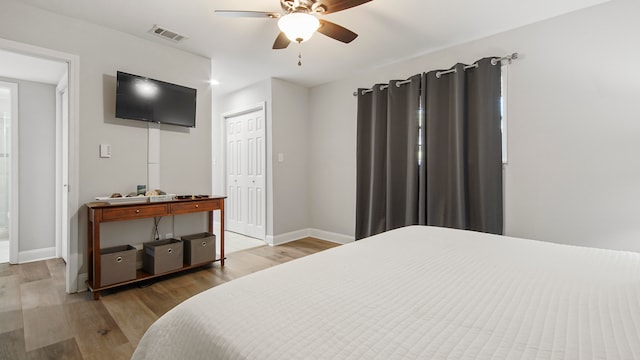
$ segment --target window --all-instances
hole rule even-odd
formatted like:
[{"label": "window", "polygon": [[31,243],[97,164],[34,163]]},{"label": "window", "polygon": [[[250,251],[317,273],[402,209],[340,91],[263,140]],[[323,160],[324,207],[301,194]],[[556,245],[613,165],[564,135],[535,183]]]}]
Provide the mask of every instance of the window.
[{"label": "window", "polygon": [[423,154],[422,148],[423,144],[423,140],[421,134],[421,129],[425,124],[424,125],[425,112],[423,108],[422,101],[419,102],[419,107],[417,116],[418,120],[418,130],[417,134],[418,140],[417,145],[418,143],[418,166],[421,166],[422,162]]},{"label": "window", "polygon": [[[508,160],[507,153],[507,95],[508,73],[508,66],[504,65],[501,65],[501,85],[500,108],[500,112],[501,120],[500,124],[501,128],[502,146],[502,164],[506,165]],[[420,135],[422,126],[425,126],[424,120],[425,118],[425,110],[421,101],[419,102],[418,117],[418,147],[418,166],[421,166],[424,154],[423,151],[423,140]]]},{"label": "window", "polygon": [[503,165],[507,164],[507,117],[507,95],[508,73],[508,69],[509,67],[505,65],[501,65],[501,95],[500,99],[501,115],[502,154],[502,161]]}]

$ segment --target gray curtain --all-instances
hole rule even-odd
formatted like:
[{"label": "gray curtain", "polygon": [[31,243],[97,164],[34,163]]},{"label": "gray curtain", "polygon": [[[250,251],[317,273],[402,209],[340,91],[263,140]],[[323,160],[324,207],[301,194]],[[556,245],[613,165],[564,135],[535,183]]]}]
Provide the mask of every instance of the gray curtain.
[{"label": "gray curtain", "polygon": [[372,87],[373,91],[367,92],[363,89],[358,89],[357,102],[357,171],[356,180],[357,184],[356,191],[356,240],[385,231],[386,225],[386,149],[387,127],[387,89],[378,84]]},{"label": "gray curtain", "polygon": [[420,223],[431,225],[473,230],[499,234],[503,234],[502,163],[500,97],[501,99],[500,65],[491,65],[491,57],[477,61],[478,67],[465,70],[464,64],[454,65],[455,72],[436,76],[437,71],[432,71],[423,75],[423,82],[427,87],[424,95],[425,123],[421,131],[426,147],[425,161],[420,169],[421,193],[425,206],[421,214]]},{"label": "gray curtain", "polygon": [[418,154],[418,109],[420,102],[421,75],[412,76],[409,82],[395,80],[386,85],[377,85],[369,92],[358,89],[357,136],[356,240],[395,228],[418,223],[418,203],[419,175],[417,158]]},{"label": "gray curtain", "polygon": [[420,103],[421,74],[409,78],[410,82],[399,86],[397,80],[389,83],[388,103],[387,143],[386,225],[385,231],[418,223],[419,180],[418,153],[419,120],[418,111]]},{"label": "gray curtain", "polygon": [[[491,57],[479,60],[476,66],[466,68],[464,64],[458,64],[449,70],[456,70],[437,77],[437,71],[414,76],[408,81],[391,81],[388,86],[375,85],[372,91],[358,90],[358,105],[356,219],[356,240],[406,225],[423,224],[503,234],[503,225],[501,119],[500,107],[501,91],[501,66],[491,64]],[[419,160],[419,138],[422,144],[422,156]],[[424,108],[424,120],[420,127],[422,110]]]}]

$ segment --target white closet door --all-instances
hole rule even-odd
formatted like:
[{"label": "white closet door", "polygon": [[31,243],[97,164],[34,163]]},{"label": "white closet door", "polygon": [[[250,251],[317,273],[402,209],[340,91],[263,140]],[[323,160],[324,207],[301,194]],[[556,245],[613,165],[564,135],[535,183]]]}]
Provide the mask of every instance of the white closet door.
[{"label": "white closet door", "polygon": [[226,118],[227,126],[227,199],[228,208],[227,213],[227,230],[264,240],[266,233],[266,209],[265,176],[266,162],[265,115],[264,108],[255,110]]},{"label": "white closet door", "polygon": [[226,151],[227,155],[227,204],[226,215],[227,217],[226,228],[231,231],[241,233],[245,233],[242,202],[245,197],[243,193],[244,184],[244,178],[242,173],[243,157],[242,151],[244,147],[243,144],[244,140],[243,125],[243,119],[237,117],[227,119],[227,147]]},{"label": "white closet door", "polygon": [[265,235],[265,181],[265,123],[263,113],[264,111],[260,110],[247,115],[246,126],[247,171],[246,183],[247,195],[247,201],[246,205],[247,213],[245,235],[264,239]]}]

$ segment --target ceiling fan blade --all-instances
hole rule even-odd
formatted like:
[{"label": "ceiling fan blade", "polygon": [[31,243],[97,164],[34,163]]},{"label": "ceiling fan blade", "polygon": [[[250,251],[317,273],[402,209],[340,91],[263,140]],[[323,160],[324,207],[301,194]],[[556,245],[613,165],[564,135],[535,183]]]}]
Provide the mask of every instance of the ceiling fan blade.
[{"label": "ceiling fan blade", "polygon": [[284,32],[280,32],[275,41],[273,45],[272,49],[282,49],[287,48],[290,43],[290,41],[287,37]]},{"label": "ceiling fan blade", "polygon": [[220,16],[231,17],[240,17],[263,18],[279,18],[282,14],[272,12],[254,11],[248,11],[226,10],[214,10],[215,14]]},{"label": "ceiling fan blade", "polygon": [[359,35],[341,26],[331,22],[321,19],[320,20],[320,26],[317,31],[329,37],[344,43],[349,43],[355,39]]},{"label": "ceiling fan blade", "polygon": [[325,10],[321,13],[326,14],[333,13],[354,7],[361,5],[368,2],[373,0],[320,0],[315,4],[319,4],[317,6],[321,7]]}]

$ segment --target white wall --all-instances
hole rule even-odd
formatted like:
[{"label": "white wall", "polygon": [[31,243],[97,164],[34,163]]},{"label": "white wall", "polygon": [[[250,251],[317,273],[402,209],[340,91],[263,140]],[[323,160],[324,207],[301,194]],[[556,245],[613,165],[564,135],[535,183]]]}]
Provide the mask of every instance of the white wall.
[{"label": "white wall", "polygon": [[[308,105],[309,89],[278,79],[272,79],[272,109],[273,117],[272,124],[273,140],[272,145],[274,209],[274,235],[281,235],[309,228],[308,209],[308,138],[313,135],[308,133]],[[277,161],[280,153],[283,157],[283,162]]]},{"label": "white wall", "polygon": [[[166,127],[161,132],[161,185],[165,191],[180,193],[209,193],[213,169],[213,192],[224,194],[221,156],[213,166],[210,138],[212,132],[209,116],[214,108],[214,153],[221,153],[222,144],[218,142],[220,114],[248,104],[267,101],[267,118],[286,126],[266,135],[279,149],[268,147],[267,166],[281,170],[268,185],[267,202],[274,206],[267,221],[267,234],[276,235],[305,227],[353,237],[355,213],[355,136],[356,102],[352,94],[355,89],[437,68],[448,68],[456,62],[471,62],[481,57],[519,52],[522,58],[510,66],[509,103],[509,163],[505,168],[506,234],[565,243],[640,251],[637,205],[640,201],[640,168],[636,158],[640,151],[640,109],[634,105],[640,92],[640,69],[634,61],[640,57],[640,24],[636,20],[640,5],[634,0],[615,0],[598,6],[382,68],[311,89],[308,93],[306,125],[303,121],[305,107],[287,99],[290,95],[303,102],[306,95],[297,86],[272,79],[216,100],[212,107],[208,82],[211,72],[211,60],[115,31],[4,0],[0,14],[0,37],[78,55],[80,59],[80,203],[90,201],[97,195],[133,191],[135,185],[146,181],[147,130],[145,124],[116,119],[113,115],[115,72],[121,70],[198,88],[198,128],[189,130]],[[149,222],[105,230],[113,242],[131,242],[151,237]],[[72,210],[79,219],[79,254],[86,253],[86,214],[82,207]],[[112,159],[98,159],[98,144],[112,143]],[[279,195],[282,190],[308,195],[295,200]],[[285,153],[285,162],[279,165],[272,162],[278,151]],[[282,109],[283,119],[277,119],[270,107]],[[295,152],[304,147],[305,138],[308,154]],[[176,227],[164,222],[164,232]],[[189,229],[183,224],[177,224],[178,229]],[[272,93],[281,95],[272,101]]]},{"label": "white wall", "polygon": [[[120,70],[198,89],[197,108],[197,128],[191,129],[163,126],[160,132],[161,187],[167,192],[197,194],[209,194],[211,181],[211,154],[210,149],[211,119],[211,92],[208,82],[211,72],[210,59],[184,52],[177,49],[95,25],[27,6],[17,2],[3,1],[0,16],[0,37],[79,56],[80,71],[79,168],[80,184],[70,184],[78,187],[80,204],[91,201],[97,196],[134,191],[137,184],[145,184],[147,177],[147,125],[142,122],[114,119],[115,72]],[[152,219],[132,222],[121,222],[117,230],[103,232],[103,247],[132,242],[137,243],[150,240],[152,235]],[[86,210],[82,205],[77,209],[71,209],[71,213],[78,218],[80,266],[86,266]],[[195,217],[175,218],[175,228],[190,230],[184,223],[194,224],[196,232],[204,229],[204,217]],[[112,158],[103,160],[98,157],[98,148],[101,143],[112,144]],[[173,231],[172,220],[163,220],[163,233]]]},{"label": "white wall", "polygon": [[509,66],[508,110],[509,118],[508,150],[509,162],[505,169],[506,234],[568,244],[640,251],[638,212],[640,201],[640,109],[637,104],[640,93],[640,68],[637,63],[640,53],[640,2],[632,0],[614,0],[608,3],[444,50],[346,79],[313,88],[310,97],[310,164],[310,227],[353,236],[355,225],[355,177],[356,99],[351,95],[355,89],[396,78],[402,79],[423,71],[448,68],[458,62],[470,63],[482,57],[520,52],[521,58]]},{"label": "white wall", "polygon": [[19,252],[48,249],[52,257],[56,239],[51,235],[55,233],[55,158],[56,86],[47,84],[14,79],[0,78],[1,80],[18,84],[19,143],[19,231],[20,235]]}]

